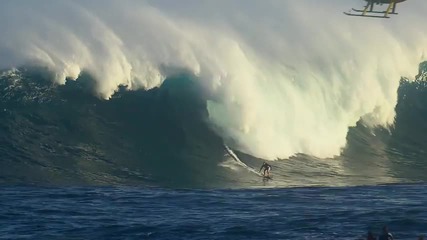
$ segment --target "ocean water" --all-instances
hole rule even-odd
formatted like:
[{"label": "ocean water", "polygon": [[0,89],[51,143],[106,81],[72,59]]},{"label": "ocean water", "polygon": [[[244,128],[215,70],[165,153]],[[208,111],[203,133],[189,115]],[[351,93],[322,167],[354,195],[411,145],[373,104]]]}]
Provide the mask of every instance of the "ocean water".
[{"label": "ocean water", "polygon": [[42,69],[24,68],[5,71],[0,80],[0,121],[0,154],[3,167],[0,171],[0,183],[7,185],[74,186],[112,186],[119,185],[178,188],[231,188],[329,186],[348,186],[423,182],[427,180],[425,163],[427,142],[424,132],[427,128],[427,87],[424,80],[425,66],[421,63],[418,81],[402,80],[397,90],[399,98],[395,108],[396,114],[394,125],[387,127],[382,126],[370,127],[361,120],[353,127],[349,127],[346,139],[346,145],[337,156],[322,158],[298,152],[288,158],[272,161],[274,181],[266,183],[256,174],[264,159],[243,152],[230,146],[237,156],[237,160],[225,151],[224,144],[230,144],[210,125],[206,96],[201,92],[195,76],[183,73],[169,78],[158,88],[150,90],[129,91],[122,88],[108,100],[99,99],[91,91],[94,79],[84,74],[78,81],[69,81],[64,85],[53,84]]},{"label": "ocean water", "polygon": [[[398,5],[399,15],[387,20],[350,18],[341,13],[355,6],[355,1],[328,0],[319,5],[319,0],[282,1],[278,0],[217,0],[213,1],[175,0],[75,0],[71,1],[33,0],[7,1],[0,2],[0,239],[363,239],[369,228],[378,235],[383,225],[388,225],[396,239],[416,239],[419,234],[427,233],[426,204],[427,160],[427,35],[425,28],[427,5],[426,0],[412,0]],[[259,168],[265,160],[272,165],[272,181],[260,177]]]},{"label": "ocean water", "polygon": [[427,187],[424,183],[410,185],[396,185],[324,188],[253,189],[225,190],[187,190],[129,187],[90,187],[80,188],[74,187],[52,188],[30,187],[2,187],[0,202],[0,239],[7,239],[235,239],[364,239],[368,230],[372,231],[378,236],[383,226],[387,225],[396,239],[416,239],[421,234],[427,233]]}]

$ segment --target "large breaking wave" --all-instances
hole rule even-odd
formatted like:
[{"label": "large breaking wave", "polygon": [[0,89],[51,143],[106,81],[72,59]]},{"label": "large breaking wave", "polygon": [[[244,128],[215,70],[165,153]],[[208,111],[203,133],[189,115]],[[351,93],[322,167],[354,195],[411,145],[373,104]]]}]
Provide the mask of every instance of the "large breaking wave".
[{"label": "large breaking wave", "polygon": [[[0,183],[37,184],[139,184],[159,186],[233,186],[257,186],[263,183],[260,178],[225,155],[223,145],[224,139],[213,130],[210,121],[206,96],[201,94],[199,82],[196,76],[183,73],[168,78],[161,87],[150,90],[128,91],[123,87],[108,100],[100,99],[93,94],[95,80],[90,75],[82,74],[78,81],[69,81],[64,85],[58,85],[51,82],[44,69],[21,68],[3,72],[0,81],[0,120],[0,154],[3,167],[0,171]],[[378,127],[372,128],[359,121],[356,127],[350,128],[347,135],[347,143],[339,156],[332,159],[321,159],[299,153],[289,159],[277,161],[273,164],[275,179],[273,186],[306,185],[342,185],[418,181],[425,181],[425,148],[426,110],[427,92],[426,79],[420,74],[418,80],[413,82],[402,79],[398,90],[399,98],[395,123],[391,128]],[[251,168],[258,168],[261,160],[239,152],[242,160]]]},{"label": "large breaking wave", "polygon": [[[385,21],[370,21],[345,17],[340,12],[360,2],[329,1],[320,6],[317,0],[295,1],[263,1],[249,0],[200,2],[196,1],[40,1],[4,1],[0,10],[0,68],[7,69],[2,76],[2,153],[9,168],[2,173],[3,181],[38,182],[91,182],[175,182],[189,183],[222,180],[239,181],[217,167],[223,159],[222,141],[243,153],[270,160],[309,156],[313,159],[340,156],[336,174],[343,174],[342,169],[362,170],[363,162],[355,155],[366,154],[365,160],[372,163],[375,156],[396,153],[406,158],[409,153],[400,151],[403,145],[416,149],[423,136],[410,135],[411,131],[393,121],[423,123],[422,116],[411,115],[424,108],[412,103],[424,100],[422,81],[412,82],[427,47],[427,33],[423,31],[424,15],[427,5],[424,1],[412,1],[403,6],[404,15]],[[416,144],[401,144],[405,137],[412,139]],[[385,172],[379,175],[387,176],[387,167],[376,162]],[[397,145],[395,152],[387,147]],[[332,170],[328,164],[324,173]],[[408,81],[399,81],[404,76]],[[398,88],[401,96],[398,102]],[[343,161],[347,157],[354,160]]]}]

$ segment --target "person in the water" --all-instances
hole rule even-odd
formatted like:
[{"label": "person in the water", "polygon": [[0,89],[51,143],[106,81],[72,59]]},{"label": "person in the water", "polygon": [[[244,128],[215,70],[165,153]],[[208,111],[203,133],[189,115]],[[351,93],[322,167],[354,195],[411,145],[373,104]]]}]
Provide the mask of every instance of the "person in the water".
[{"label": "person in the water", "polygon": [[264,169],[263,174],[264,177],[270,177],[271,165],[270,165],[265,162],[264,162],[261,167],[259,171],[260,173],[262,169]]},{"label": "person in the water", "polygon": [[384,226],[383,228],[383,232],[381,236],[380,235],[378,239],[381,240],[392,240],[394,239],[392,235],[388,230],[387,226]]}]

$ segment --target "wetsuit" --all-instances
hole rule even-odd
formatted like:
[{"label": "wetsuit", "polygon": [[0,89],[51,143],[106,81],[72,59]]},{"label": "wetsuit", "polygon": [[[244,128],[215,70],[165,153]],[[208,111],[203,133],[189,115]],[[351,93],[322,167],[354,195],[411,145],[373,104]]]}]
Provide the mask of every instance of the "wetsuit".
[{"label": "wetsuit", "polygon": [[264,168],[263,175],[266,176],[265,172],[266,173],[267,171],[267,175],[268,177],[271,169],[271,165],[270,165],[266,163],[265,163],[261,166],[260,171]]}]

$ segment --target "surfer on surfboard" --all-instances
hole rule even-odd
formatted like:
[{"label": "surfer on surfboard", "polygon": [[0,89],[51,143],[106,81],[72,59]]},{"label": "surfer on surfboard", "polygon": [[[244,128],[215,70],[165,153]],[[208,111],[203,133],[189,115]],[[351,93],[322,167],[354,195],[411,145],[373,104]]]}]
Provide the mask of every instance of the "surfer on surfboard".
[{"label": "surfer on surfboard", "polygon": [[264,162],[261,167],[259,171],[260,173],[262,169],[264,169],[263,174],[263,176],[268,178],[270,177],[271,165],[270,165],[265,162]]}]

